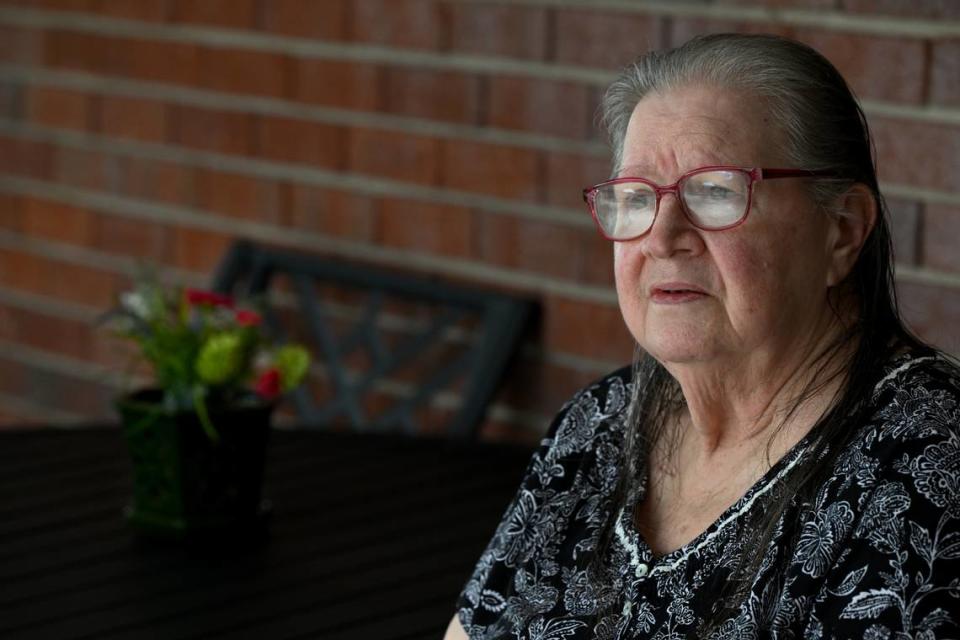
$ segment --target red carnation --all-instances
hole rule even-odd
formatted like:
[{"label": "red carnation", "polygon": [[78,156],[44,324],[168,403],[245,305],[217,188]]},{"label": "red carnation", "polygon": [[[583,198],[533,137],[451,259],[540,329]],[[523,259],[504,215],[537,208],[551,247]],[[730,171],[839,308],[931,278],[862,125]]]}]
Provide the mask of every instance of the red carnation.
[{"label": "red carnation", "polygon": [[241,309],[236,311],[235,316],[236,321],[240,326],[249,327],[259,326],[262,321],[260,314],[250,310]]},{"label": "red carnation", "polygon": [[257,394],[266,399],[272,399],[278,396],[281,392],[281,372],[276,368],[271,368],[260,375],[255,384],[255,390]]},{"label": "red carnation", "polygon": [[208,305],[232,308],[234,304],[233,298],[229,296],[213,292],[193,289],[187,289],[185,293],[187,302],[192,305]]}]

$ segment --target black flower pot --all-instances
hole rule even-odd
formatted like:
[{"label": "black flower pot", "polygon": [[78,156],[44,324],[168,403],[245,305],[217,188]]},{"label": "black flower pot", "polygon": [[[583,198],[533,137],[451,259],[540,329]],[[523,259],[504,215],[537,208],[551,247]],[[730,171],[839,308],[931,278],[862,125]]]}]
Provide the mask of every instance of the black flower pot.
[{"label": "black flower pot", "polygon": [[213,441],[204,430],[196,413],[188,411],[171,413],[163,408],[161,390],[148,389],[123,397],[116,402],[133,464],[133,500],[126,510],[128,521],[141,533],[181,540],[236,540],[257,537],[264,532],[270,504],[262,499],[261,492],[271,414],[275,405],[254,399],[228,407],[209,406],[209,417],[220,438]]}]

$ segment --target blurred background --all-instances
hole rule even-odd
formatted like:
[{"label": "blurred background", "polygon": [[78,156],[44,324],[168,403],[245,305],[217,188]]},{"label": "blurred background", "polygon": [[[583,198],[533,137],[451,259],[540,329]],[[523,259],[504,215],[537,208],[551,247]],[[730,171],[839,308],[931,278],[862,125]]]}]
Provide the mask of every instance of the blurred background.
[{"label": "blurred background", "polygon": [[484,428],[484,436],[534,441],[572,391],[632,359],[632,343],[621,322],[612,287],[611,246],[595,234],[579,190],[608,177],[608,152],[595,123],[599,96],[617,68],[645,50],[676,45],[696,34],[717,31],[774,32],[812,44],[834,62],[859,94],[874,131],[881,178],[895,228],[900,302],[913,329],[953,355],[960,352],[960,3],[953,0],[691,0],[658,2],[603,0],[0,0],[0,427],[114,420],[110,402],[122,388],[129,350],[94,325],[145,259],[161,264],[180,283],[206,287],[225,249],[238,237],[515,293],[539,302],[541,313]]}]

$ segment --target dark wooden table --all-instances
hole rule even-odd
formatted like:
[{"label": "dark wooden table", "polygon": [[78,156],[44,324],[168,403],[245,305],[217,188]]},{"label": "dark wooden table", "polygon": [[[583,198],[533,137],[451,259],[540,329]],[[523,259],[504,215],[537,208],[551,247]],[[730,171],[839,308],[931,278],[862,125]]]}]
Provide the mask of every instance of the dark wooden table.
[{"label": "dark wooden table", "polygon": [[525,448],[489,445],[452,446],[444,441],[375,436],[350,436],[303,431],[275,431],[271,434],[265,494],[274,503],[267,540],[252,547],[201,549],[154,543],[135,536],[121,517],[130,492],[130,465],[120,431],[107,429],[45,430],[0,433],[0,638],[262,638],[387,639],[440,637],[453,613],[453,603],[516,489],[531,452]]}]

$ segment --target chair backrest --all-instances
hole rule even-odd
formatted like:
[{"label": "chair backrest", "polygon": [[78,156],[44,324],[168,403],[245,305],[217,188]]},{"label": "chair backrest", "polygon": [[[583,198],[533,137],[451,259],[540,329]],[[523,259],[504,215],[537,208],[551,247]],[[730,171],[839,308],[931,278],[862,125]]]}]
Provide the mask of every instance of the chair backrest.
[{"label": "chair backrest", "polygon": [[436,279],[264,246],[241,240],[232,246],[218,268],[213,285],[215,291],[263,298],[265,326],[280,343],[294,336],[308,343],[321,370],[292,395],[300,420],[307,426],[320,428],[345,423],[356,430],[418,432],[427,413],[444,415],[442,431],[451,438],[475,438],[491,401],[519,345],[524,330],[535,308],[533,302],[498,293],[459,286]]}]

